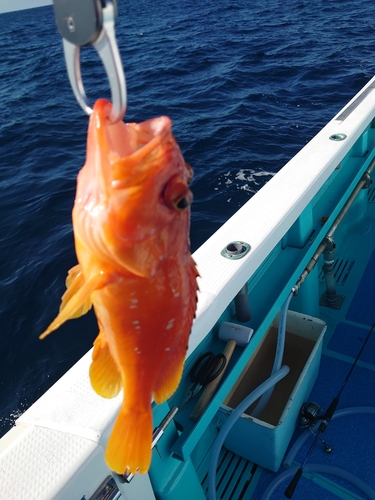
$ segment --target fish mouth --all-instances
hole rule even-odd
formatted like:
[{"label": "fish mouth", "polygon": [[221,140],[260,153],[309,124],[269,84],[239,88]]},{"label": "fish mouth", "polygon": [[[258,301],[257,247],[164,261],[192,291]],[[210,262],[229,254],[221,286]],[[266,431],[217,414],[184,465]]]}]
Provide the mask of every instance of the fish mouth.
[{"label": "fish mouth", "polygon": [[96,137],[101,152],[104,153],[111,162],[115,162],[119,160],[128,160],[129,164],[135,165],[152,152],[167,133],[171,132],[172,124],[170,117],[162,116],[153,118],[140,123],[126,123],[122,121],[114,123],[110,122],[108,116],[108,109],[109,101],[100,98],[94,105],[94,113],[97,119],[93,120],[96,133],[92,134]]}]

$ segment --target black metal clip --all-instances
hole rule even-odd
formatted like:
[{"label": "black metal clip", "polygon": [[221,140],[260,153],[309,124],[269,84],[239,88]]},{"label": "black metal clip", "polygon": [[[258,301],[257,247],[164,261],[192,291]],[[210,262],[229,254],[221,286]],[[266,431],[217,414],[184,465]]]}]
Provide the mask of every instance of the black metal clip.
[{"label": "black metal clip", "polygon": [[96,49],[106,70],[111,90],[112,100],[112,109],[109,117],[112,122],[116,122],[122,119],[126,110],[126,85],[124,72],[115,36],[114,21],[117,14],[117,7],[116,0],[53,0],[56,22],[60,33],[63,38],[63,46],[69,79],[74,93],[83,110],[88,114],[92,114],[92,109],[86,96],[82,80],[80,66],[80,47],[91,45]]}]

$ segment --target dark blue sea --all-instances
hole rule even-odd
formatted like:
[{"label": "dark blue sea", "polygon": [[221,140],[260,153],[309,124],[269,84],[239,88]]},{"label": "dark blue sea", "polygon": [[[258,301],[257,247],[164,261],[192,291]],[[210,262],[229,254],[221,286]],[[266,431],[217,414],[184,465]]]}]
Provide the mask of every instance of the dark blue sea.
[{"label": "dark blue sea", "polygon": [[[127,121],[140,121],[159,115],[170,115],[174,124],[174,132],[187,162],[194,167],[191,243],[193,251],[270,179],[298,150],[308,142],[375,73],[374,30],[375,4],[373,0],[146,0],[119,0],[119,14],[116,26],[119,46],[126,73],[128,93]],[[69,322],[43,342],[37,338],[57,313],[67,271],[75,264],[71,218],[77,174],[84,162],[86,134],[88,121],[73,97],[66,72],[60,36],[55,25],[52,6],[0,15],[0,333],[0,436],[11,427],[15,419],[39,397],[90,348],[97,332],[93,314]],[[91,47],[81,50],[83,79],[89,98],[110,97],[106,76],[96,53]]]}]

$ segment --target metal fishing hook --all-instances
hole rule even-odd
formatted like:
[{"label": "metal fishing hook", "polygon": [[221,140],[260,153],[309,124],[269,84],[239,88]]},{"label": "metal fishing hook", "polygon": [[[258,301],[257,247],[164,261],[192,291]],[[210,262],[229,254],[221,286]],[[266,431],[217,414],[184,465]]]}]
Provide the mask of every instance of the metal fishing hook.
[{"label": "metal fishing hook", "polygon": [[80,61],[80,48],[87,45],[92,45],[98,53],[105,68],[110,85],[112,100],[112,107],[109,117],[113,123],[122,120],[126,110],[126,84],[124,72],[115,36],[114,21],[117,14],[116,0],[109,1],[101,0],[53,0],[56,22],[60,33],[63,38],[63,47],[69,79],[76,98],[83,110],[90,116],[93,110],[86,96],[81,74]]}]

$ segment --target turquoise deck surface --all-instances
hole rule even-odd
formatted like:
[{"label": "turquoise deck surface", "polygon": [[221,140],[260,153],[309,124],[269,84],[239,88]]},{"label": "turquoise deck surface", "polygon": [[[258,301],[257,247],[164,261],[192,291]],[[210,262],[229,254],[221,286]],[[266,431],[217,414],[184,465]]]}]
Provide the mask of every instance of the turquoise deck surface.
[{"label": "turquoise deck surface", "polygon": [[361,281],[354,296],[347,313],[346,318],[348,320],[368,325],[372,325],[375,319],[374,291],[375,283],[375,253],[374,251],[367,266]]},{"label": "turquoise deck surface", "polygon": [[[342,244],[343,252],[340,256],[340,244],[337,249],[337,258],[355,262],[343,286],[337,286],[337,293],[346,295],[342,307],[338,310],[321,307],[319,317],[327,322],[328,326],[324,344],[319,375],[309,399],[317,403],[325,410],[341,388],[347,375],[375,320],[375,257],[373,231],[369,231],[369,227],[374,224],[373,219],[374,207],[371,203],[368,212],[368,217],[349,242],[347,240]],[[374,437],[375,415],[353,415],[341,418],[332,419],[322,437],[332,448],[332,452],[327,454],[323,445],[318,443],[307,463],[316,463],[336,466],[358,476],[375,490],[375,442]],[[371,335],[341,395],[337,410],[362,406],[375,406],[375,330]],[[338,499],[367,499],[368,497],[348,482],[334,476],[306,473],[301,479],[293,496],[294,500]],[[277,475],[285,470],[283,465],[277,474],[263,470],[252,497],[242,497],[260,500],[268,485],[275,479]],[[302,447],[295,458],[298,467],[303,462],[313,441],[313,434]],[[290,480],[286,480],[274,492],[270,498],[279,500],[285,497],[284,492]],[[297,428],[291,444],[295,441],[302,431]],[[362,277],[358,282],[358,273],[363,273]]]},{"label": "turquoise deck surface", "polygon": [[[319,374],[309,399],[319,405],[324,411],[339,392],[375,320],[375,254],[373,237],[375,220],[375,203],[368,203],[366,217],[349,232],[344,228],[337,235],[336,260],[341,263],[336,268],[346,266],[345,276],[335,274],[337,294],[346,296],[339,310],[320,306],[318,317],[327,323]],[[375,415],[354,414],[346,417],[332,419],[322,437],[333,449],[329,455],[321,442],[317,444],[308,460],[308,464],[323,464],[337,467],[357,476],[375,490],[375,441],[374,437]],[[261,500],[268,486],[285,470],[283,464],[277,473],[273,473],[223,450],[218,469],[218,498],[232,500],[248,499]],[[364,406],[375,407],[375,328],[365,346],[360,358],[342,392],[337,410]],[[332,475],[304,472],[293,496],[294,500],[366,499],[370,498],[349,482]],[[311,434],[295,457],[294,465],[299,466],[304,460],[315,437]],[[288,478],[268,498],[278,500],[285,498],[284,492],[289,483]],[[297,428],[292,439],[289,449],[303,431]],[[320,295],[326,290],[324,280],[320,279]],[[202,486],[206,488],[207,476],[201,478]],[[236,476],[230,472],[237,469]],[[239,476],[238,467],[242,472]]]}]

